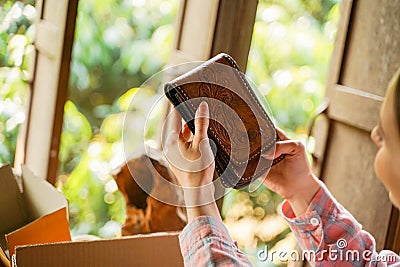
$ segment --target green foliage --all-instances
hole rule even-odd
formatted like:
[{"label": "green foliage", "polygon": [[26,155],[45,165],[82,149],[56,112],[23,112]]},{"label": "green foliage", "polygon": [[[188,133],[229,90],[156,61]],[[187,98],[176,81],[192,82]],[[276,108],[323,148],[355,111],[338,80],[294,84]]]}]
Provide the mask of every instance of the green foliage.
[{"label": "green foliage", "polygon": [[[68,199],[70,207],[70,226],[73,235],[82,234],[94,234],[103,237],[112,237],[119,234],[121,225],[125,217],[125,202],[117,187],[116,183],[112,176],[113,170],[119,167],[125,160],[122,141],[122,134],[124,127],[124,118],[129,115],[129,123],[135,125],[135,121],[143,121],[143,115],[139,106],[132,109],[131,102],[139,88],[132,88],[115,100],[112,106],[115,113],[108,115],[103,121],[97,134],[93,136],[89,122],[83,114],[79,112],[74,104],[70,101],[66,102],[63,129],[60,150],[60,165],[67,173],[60,175],[58,185]],[[130,145],[134,147],[142,140],[134,137],[143,129],[132,127],[131,132],[126,134],[132,138]],[[154,121],[150,128],[154,128],[159,121]],[[70,166],[74,167],[69,171]],[[149,97],[153,96],[150,92]],[[155,131],[150,136],[154,135]]]},{"label": "green foliage", "polygon": [[[333,1],[260,1],[255,24],[247,74],[259,87],[269,101],[272,111],[280,126],[286,129],[302,134],[309,118],[321,101],[325,92],[325,84],[328,64],[332,50],[338,16],[338,4]],[[319,20],[311,14],[322,12],[324,6],[329,6],[328,13],[323,15]]]},{"label": "green foliage", "polygon": [[[109,143],[102,136],[95,136],[82,154],[78,163],[73,170],[68,176],[60,176],[59,185],[69,201],[70,213],[70,226],[73,235],[80,234],[94,234],[103,237],[112,237],[119,234],[120,230],[120,223],[123,222],[125,201],[120,193],[114,180],[110,174],[111,170],[109,162],[115,157],[114,151],[118,149],[118,144]],[[113,227],[107,230],[105,228],[107,223]]]},{"label": "green foliage", "polygon": [[64,111],[63,130],[61,136],[61,141],[59,154],[60,170],[58,170],[62,173],[71,173],[74,169],[76,165],[80,162],[82,153],[86,150],[92,137],[92,129],[90,124],[84,115],[78,111],[76,107],[72,101],[67,101],[64,107]]},{"label": "green foliage", "polygon": [[[138,88],[126,89],[135,86],[139,86],[152,75],[160,70],[168,62],[173,40],[173,22],[177,9],[177,0],[137,1],[113,0],[98,1],[92,0],[81,0],[79,4],[71,67],[69,90],[70,101],[66,104],[60,150],[60,168],[61,177],[59,185],[70,202],[71,226],[73,234],[89,233],[103,236],[117,234],[124,219],[125,211],[124,202],[111,175],[112,170],[123,162],[122,138],[124,112],[130,109],[129,105]],[[130,113],[130,124],[140,120],[140,110]],[[133,146],[140,140],[134,137],[142,130],[133,127],[131,137]],[[154,125],[149,128],[149,136],[156,134]],[[79,131],[82,120],[84,127],[80,136]],[[96,135],[87,129],[88,124]]]},{"label": "green foliage", "polygon": [[60,164],[59,169],[60,176],[58,186],[69,200],[70,206],[70,222],[73,235],[90,233],[105,237],[110,237],[118,234],[125,215],[125,203],[111,175],[112,170],[124,161],[121,140],[124,114],[136,89],[126,90],[133,85],[139,85],[167,63],[173,40],[173,29],[172,22],[176,12],[177,0],[137,1],[113,0],[98,1],[94,0],[80,0],[79,5],[71,67],[69,92],[70,100],[64,106],[64,120],[59,155]]},{"label": "green foliage", "polygon": [[25,3],[18,1],[2,1],[0,9],[0,165],[7,162],[13,163],[19,126],[25,119],[25,109],[29,90],[28,83],[30,76],[28,69],[31,63],[34,49],[32,44],[33,36],[33,27],[31,25],[35,18],[35,10],[32,5],[34,1],[25,1]]},{"label": "green foliage", "polygon": [[109,105],[119,96],[129,88],[138,86],[164,66],[168,60],[172,46],[173,38],[173,20],[177,11],[178,1],[174,0],[129,1],[125,0],[81,0],[79,6],[71,66],[69,96],[89,120],[94,129],[98,129],[104,118],[109,114],[114,112]]}]

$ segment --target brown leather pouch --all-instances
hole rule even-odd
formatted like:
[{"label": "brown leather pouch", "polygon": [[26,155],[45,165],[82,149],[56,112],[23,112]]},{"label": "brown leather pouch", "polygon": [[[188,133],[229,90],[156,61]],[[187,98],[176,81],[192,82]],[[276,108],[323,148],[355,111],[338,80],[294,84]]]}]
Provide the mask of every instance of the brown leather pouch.
[{"label": "brown leather pouch", "polygon": [[220,177],[222,185],[228,188],[240,188],[249,184],[253,179],[261,176],[267,172],[272,165],[280,161],[284,156],[271,160],[260,156],[269,152],[272,159],[278,135],[275,128],[267,113],[265,104],[260,93],[256,89],[251,87],[245,76],[238,68],[235,62],[229,55],[221,53],[197,67],[166,84],[164,88],[166,95],[187,123],[194,134],[194,119],[196,110],[202,101],[207,101],[210,112],[210,120],[208,135],[211,140],[212,147],[216,148],[215,164],[216,168],[216,177]]}]

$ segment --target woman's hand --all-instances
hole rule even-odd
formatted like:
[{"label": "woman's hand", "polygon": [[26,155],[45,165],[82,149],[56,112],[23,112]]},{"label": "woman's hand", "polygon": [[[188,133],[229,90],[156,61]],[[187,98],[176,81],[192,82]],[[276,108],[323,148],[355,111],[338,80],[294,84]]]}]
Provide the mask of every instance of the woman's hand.
[{"label": "woman's hand", "polygon": [[209,123],[209,112],[207,102],[202,102],[196,112],[195,117],[195,134],[193,135],[186,123],[182,129],[182,119],[179,113],[174,109],[172,112],[170,119],[170,132],[167,138],[166,145],[166,155],[172,171],[177,178],[181,186],[188,188],[195,188],[205,186],[212,183],[214,170],[215,167],[214,158],[209,142],[207,131]]},{"label": "woman's hand", "polygon": [[170,119],[170,131],[166,141],[165,148],[166,155],[172,171],[183,189],[184,193],[185,203],[187,207],[188,220],[189,222],[202,215],[212,216],[217,219],[221,220],[220,214],[215,202],[214,194],[215,190],[213,183],[212,184],[215,166],[214,157],[209,141],[207,133],[209,122],[209,110],[206,102],[202,102],[196,112],[195,117],[195,134],[193,135],[187,125],[182,126],[182,119],[178,112],[174,109]]},{"label": "woman's hand", "polygon": [[[192,212],[195,217],[201,215],[204,211],[204,207],[211,205],[214,206],[214,188],[212,183],[215,166],[214,159],[207,134],[209,122],[209,112],[207,102],[202,102],[196,112],[195,119],[195,134],[193,135],[187,125],[182,126],[182,118],[175,109],[170,119],[170,130],[165,146],[167,158],[170,164],[170,168],[177,178],[184,191],[185,200],[187,207],[193,207],[188,209],[188,218]],[[304,146],[300,141],[290,140],[283,131],[278,129],[278,133],[281,140],[276,143],[276,148],[274,158],[276,158],[283,154],[286,154],[285,158],[276,165],[272,167],[263,182],[269,188],[288,200],[297,215],[303,214],[307,209],[312,199],[320,187],[316,177],[312,173],[311,169]],[[219,212],[215,213],[214,207],[212,214],[220,218]],[[271,159],[271,155],[264,155],[264,157]]]},{"label": "woman's hand", "polygon": [[[276,148],[274,158],[278,158],[281,154],[286,154],[285,158],[280,162],[272,167],[263,182],[266,187],[279,194],[289,202],[293,209],[296,215],[301,215],[306,211],[312,199],[319,190],[320,186],[316,178],[312,172],[307,156],[304,145],[300,141],[290,140],[286,134],[282,130],[278,129],[278,134],[281,140],[276,143]],[[263,156],[267,158],[272,158],[268,155]]]}]

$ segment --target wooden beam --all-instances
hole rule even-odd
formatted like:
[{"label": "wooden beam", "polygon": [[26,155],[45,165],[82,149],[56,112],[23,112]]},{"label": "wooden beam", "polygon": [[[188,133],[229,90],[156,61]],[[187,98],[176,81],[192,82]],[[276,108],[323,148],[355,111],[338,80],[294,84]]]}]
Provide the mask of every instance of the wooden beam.
[{"label": "wooden beam", "polygon": [[35,60],[34,73],[32,81],[30,102],[27,114],[27,120],[23,126],[19,139],[23,144],[18,144],[17,151],[17,157],[15,161],[15,167],[22,163],[26,163],[34,173],[40,177],[47,178],[50,182],[54,184],[56,180],[58,163],[58,153],[62,128],[64,104],[67,98],[69,73],[71,56],[75,27],[75,21],[77,13],[78,0],[38,0],[36,6],[38,13],[37,28],[37,32],[35,40]]},{"label": "wooden beam", "polygon": [[47,176],[48,181],[53,184],[56,182],[59,163],[58,155],[64,115],[64,106],[68,96],[68,88],[72,50],[75,33],[75,28],[78,5],[79,0],[69,0],[65,30],[64,31],[64,45],[61,57],[59,79],[57,90],[58,94],[56,99],[55,114],[53,124],[52,140],[49,157],[49,162]]},{"label": "wooden beam", "polygon": [[249,53],[252,36],[256,14],[258,2],[257,0],[220,0],[219,2],[218,15],[216,23],[212,48],[210,56],[211,57],[221,52],[224,52],[231,55],[236,61],[240,69],[244,72],[246,71],[248,55]]}]

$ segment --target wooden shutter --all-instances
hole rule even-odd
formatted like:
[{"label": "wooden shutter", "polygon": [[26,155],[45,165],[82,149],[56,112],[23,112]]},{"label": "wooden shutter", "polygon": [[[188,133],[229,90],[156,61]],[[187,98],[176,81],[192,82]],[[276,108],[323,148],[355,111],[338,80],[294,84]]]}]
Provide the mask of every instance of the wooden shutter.
[{"label": "wooden shutter", "polygon": [[258,0],[181,0],[179,12],[176,24],[176,36],[171,63],[174,64],[191,61],[204,61],[221,52],[229,53],[237,62],[243,72],[246,68],[248,55],[250,47]]},{"label": "wooden shutter", "polygon": [[[329,132],[327,141],[317,137],[317,150],[324,146],[325,153],[318,153],[315,166],[323,180],[334,195],[376,239],[378,251],[384,248],[399,250],[399,246],[394,240],[399,240],[398,229],[398,212],[392,206],[388,198],[388,194],[374,173],[373,163],[376,149],[369,136],[372,129],[377,122],[379,109],[385,94],[386,87],[391,77],[400,65],[400,2],[389,0],[376,1],[372,0],[343,0],[341,4],[341,16],[329,76],[327,92],[330,102],[327,114],[329,121],[329,127],[322,127]],[[317,136],[326,134],[317,133]]]},{"label": "wooden shutter", "polygon": [[31,100],[28,114],[17,149],[16,166],[24,162],[39,176],[47,179],[53,183],[55,182],[58,163],[58,153],[63,116],[63,110],[67,95],[68,82],[72,45],[74,37],[75,21],[77,10],[78,0],[37,0],[36,6],[38,14],[38,18],[36,26],[36,35],[35,44],[36,54],[33,79],[31,89]]}]

